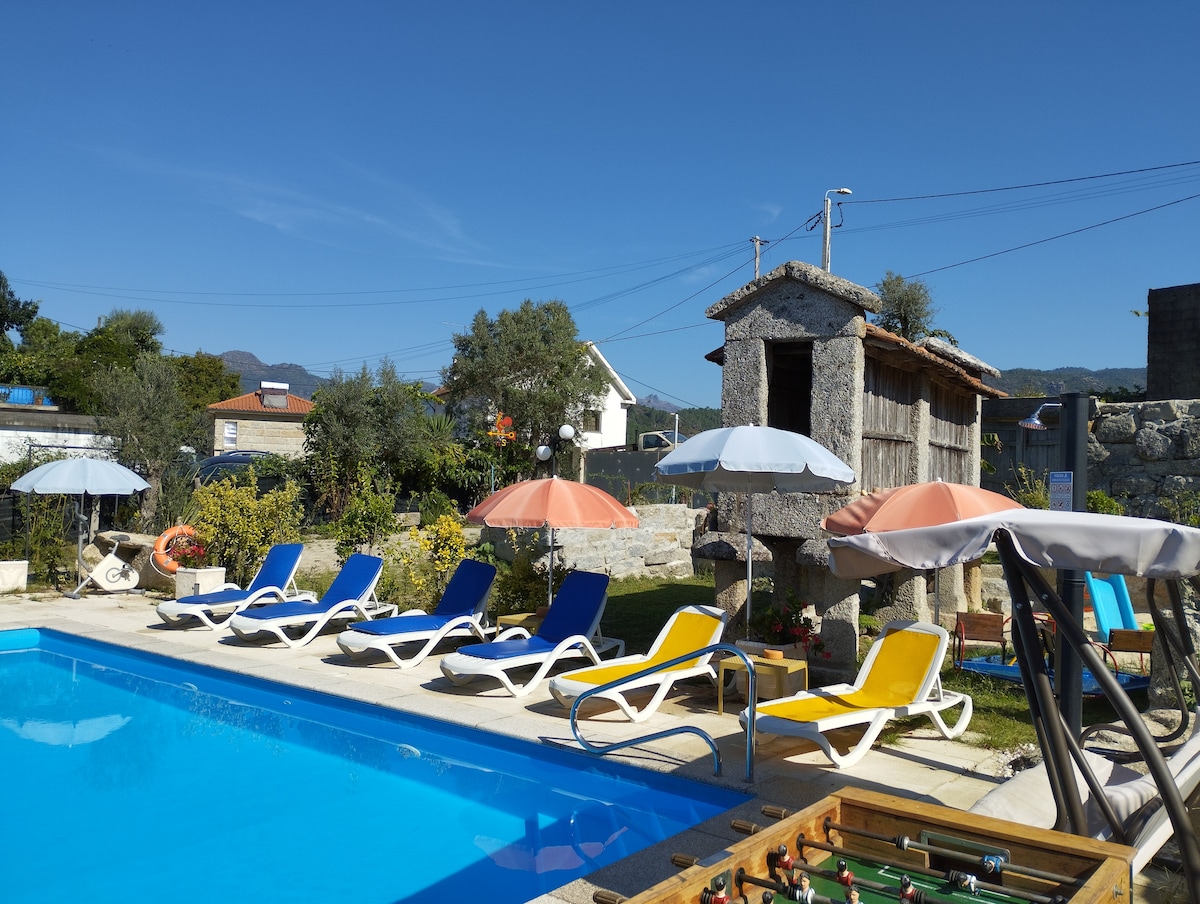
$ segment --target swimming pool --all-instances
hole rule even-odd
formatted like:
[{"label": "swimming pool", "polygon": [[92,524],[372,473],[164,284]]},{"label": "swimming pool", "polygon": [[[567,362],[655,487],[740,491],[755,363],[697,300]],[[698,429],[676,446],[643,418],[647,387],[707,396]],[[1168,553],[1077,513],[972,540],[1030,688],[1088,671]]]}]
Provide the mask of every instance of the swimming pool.
[{"label": "swimming pool", "polygon": [[13,902],[83,899],[99,904],[168,898],[173,901],[398,902],[465,893],[500,904],[526,901],[745,801],[742,794],[540,745],[45,630],[0,631],[0,760],[5,806],[0,825],[0,900]]}]

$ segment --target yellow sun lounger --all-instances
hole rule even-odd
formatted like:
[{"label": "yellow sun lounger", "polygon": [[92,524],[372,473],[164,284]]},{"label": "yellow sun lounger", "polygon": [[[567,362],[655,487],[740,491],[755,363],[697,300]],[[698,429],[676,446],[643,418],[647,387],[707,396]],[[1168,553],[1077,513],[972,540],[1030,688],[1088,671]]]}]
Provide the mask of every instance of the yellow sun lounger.
[{"label": "yellow sun lounger", "polygon": [[[562,674],[550,680],[550,692],[565,706],[570,707],[578,696],[588,690],[615,681],[651,666],[683,656],[719,642],[728,616],[725,611],[717,607],[694,605],[681,608],[672,615],[646,654],[633,654],[599,665],[587,667]],[[641,722],[655,712],[675,682],[684,678],[701,675],[715,679],[714,669],[709,663],[711,652],[667,669],[653,673],[594,696],[614,703],[632,722]],[[652,688],[653,696],[640,710],[626,699],[627,692]]]},{"label": "yellow sun lounger", "polygon": [[[927,714],[947,740],[960,736],[970,722],[973,706],[970,696],[942,689],[939,675],[948,642],[948,633],[938,625],[906,621],[889,621],[872,646],[853,684],[828,685],[757,706],[756,730],[802,738],[816,743],[839,769],[855,764],[864,756],[889,720],[914,715]],[[838,752],[826,736],[826,732],[865,724],[864,736],[845,755]],[[960,704],[963,710],[954,726],[948,727],[939,713]],[[748,708],[739,716],[744,726]]]}]

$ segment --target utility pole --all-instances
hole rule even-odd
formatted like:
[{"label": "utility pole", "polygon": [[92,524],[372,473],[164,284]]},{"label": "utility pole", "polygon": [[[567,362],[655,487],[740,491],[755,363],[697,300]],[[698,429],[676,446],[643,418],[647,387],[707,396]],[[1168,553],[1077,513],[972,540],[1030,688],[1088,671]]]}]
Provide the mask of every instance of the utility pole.
[{"label": "utility pole", "polygon": [[835,193],[841,195],[849,195],[853,192],[847,187],[828,190],[825,194],[823,210],[823,244],[822,267],[826,272],[831,272],[830,257],[831,231],[831,203],[830,194]]},{"label": "utility pole", "polygon": [[755,247],[754,272],[755,281],[759,278],[760,272],[760,245],[770,244],[769,240],[765,240],[756,235],[748,240],[753,243]]}]

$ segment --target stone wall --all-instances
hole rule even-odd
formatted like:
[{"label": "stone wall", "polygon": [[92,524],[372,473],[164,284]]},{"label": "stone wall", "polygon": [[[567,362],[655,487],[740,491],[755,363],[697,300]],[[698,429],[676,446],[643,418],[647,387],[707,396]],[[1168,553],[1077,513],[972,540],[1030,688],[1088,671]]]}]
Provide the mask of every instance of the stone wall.
[{"label": "stone wall", "polygon": [[1199,513],[1200,489],[1200,399],[1099,404],[1089,437],[1088,456],[1088,481],[1090,489],[1103,491],[1123,505],[1127,515],[1171,519],[1181,508]]},{"label": "stone wall", "polygon": [[[633,506],[641,525],[636,528],[601,529],[560,529],[555,532],[554,542],[561,548],[561,559],[571,568],[606,573],[615,578],[648,576],[653,577],[685,577],[693,574],[692,545],[697,526],[707,515],[706,509],[691,509],[682,504]],[[505,528],[484,528],[481,539],[493,543],[500,558],[511,560],[514,554]],[[537,533],[539,548],[544,557],[549,541],[548,530],[516,532],[523,540]]]}]

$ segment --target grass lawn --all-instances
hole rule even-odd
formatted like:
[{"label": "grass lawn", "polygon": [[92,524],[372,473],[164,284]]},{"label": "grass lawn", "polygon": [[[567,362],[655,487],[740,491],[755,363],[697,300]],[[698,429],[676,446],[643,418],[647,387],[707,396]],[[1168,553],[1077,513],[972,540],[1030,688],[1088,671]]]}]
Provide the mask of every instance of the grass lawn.
[{"label": "grass lawn", "polygon": [[607,602],[601,626],[604,635],[626,640],[626,653],[643,653],[647,651],[670,616],[680,607],[691,604],[713,605],[714,599],[714,580],[711,574],[679,579],[632,578],[610,582]]}]

